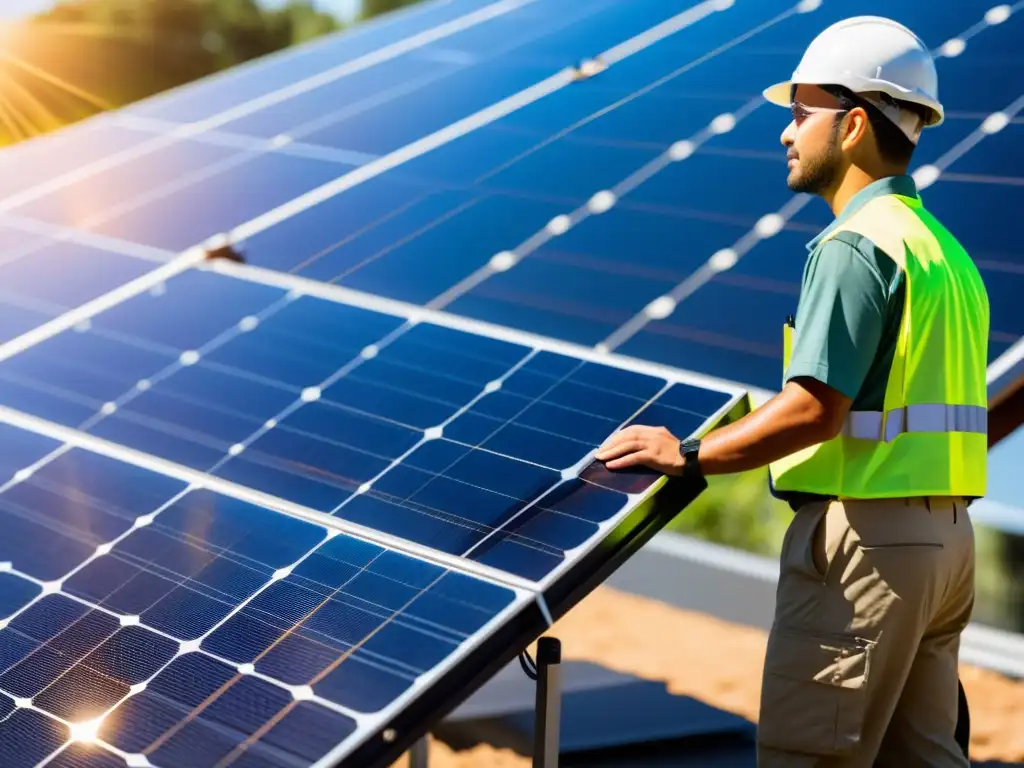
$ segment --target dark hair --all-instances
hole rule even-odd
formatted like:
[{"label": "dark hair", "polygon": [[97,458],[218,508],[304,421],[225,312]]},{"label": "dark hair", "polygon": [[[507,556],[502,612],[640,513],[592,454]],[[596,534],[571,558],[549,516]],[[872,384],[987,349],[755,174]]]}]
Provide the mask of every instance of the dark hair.
[{"label": "dark hair", "polygon": [[[873,128],[880,155],[888,162],[906,167],[909,163],[916,147],[912,141],[902,132],[898,126],[884,115],[879,109],[844,86],[826,85],[820,87],[835,97],[845,111],[858,107],[864,109]],[[917,104],[904,101],[897,101],[881,93],[877,96],[883,100],[915,113],[923,120],[927,117],[927,109]]]}]

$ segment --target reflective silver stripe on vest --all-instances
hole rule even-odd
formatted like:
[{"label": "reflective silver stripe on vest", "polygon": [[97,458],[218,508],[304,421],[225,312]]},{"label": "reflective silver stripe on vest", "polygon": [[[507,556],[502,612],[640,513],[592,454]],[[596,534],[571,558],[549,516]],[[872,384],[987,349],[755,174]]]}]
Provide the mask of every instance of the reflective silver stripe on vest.
[{"label": "reflective silver stripe on vest", "polygon": [[916,404],[889,411],[885,414],[875,411],[853,411],[849,413],[842,430],[842,435],[853,438],[889,442],[904,433],[947,433],[952,432],[987,433],[987,407],[980,406],[933,404]]}]

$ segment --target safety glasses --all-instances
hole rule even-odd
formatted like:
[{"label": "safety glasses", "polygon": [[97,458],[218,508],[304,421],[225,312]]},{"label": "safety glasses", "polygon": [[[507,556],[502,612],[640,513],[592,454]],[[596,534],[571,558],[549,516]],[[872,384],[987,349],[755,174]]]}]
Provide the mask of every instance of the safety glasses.
[{"label": "safety glasses", "polygon": [[831,107],[809,106],[795,100],[791,102],[791,111],[793,119],[798,127],[801,126],[806,119],[815,114],[823,112],[827,112],[835,114],[840,114],[849,110],[839,107]]}]

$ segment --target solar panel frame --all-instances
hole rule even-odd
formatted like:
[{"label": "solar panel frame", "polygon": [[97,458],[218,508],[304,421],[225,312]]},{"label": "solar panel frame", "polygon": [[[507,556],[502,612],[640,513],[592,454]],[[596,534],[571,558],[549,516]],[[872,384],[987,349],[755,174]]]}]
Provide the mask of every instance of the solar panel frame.
[{"label": "solar panel frame", "polygon": [[[389,765],[429,728],[586,595],[696,497],[703,488],[703,484],[663,478],[629,499],[628,504],[575,554],[538,583],[524,590],[524,581],[475,563],[460,567],[459,559],[441,557],[431,550],[387,537],[315,512],[297,511],[294,507],[223,481],[219,481],[91,436],[16,413],[0,405],[0,421],[75,446],[100,453],[202,487],[334,529],[414,557],[425,557],[431,562],[516,590],[517,600],[492,620],[492,633],[482,630],[463,645],[461,657],[430,671],[419,686],[411,688],[372,720],[379,721],[378,727],[359,731],[315,765],[328,766],[343,758],[360,765]],[[748,405],[744,396],[736,394],[702,426],[701,432],[745,412]]]},{"label": "solar panel frame", "polygon": [[[137,463],[125,460],[123,453],[115,448],[112,452],[122,454],[113,458],[113,463],[143,469],[166,484],[164,481],[177,480],[181,483],[181,490],[158,508],[156,512],[141,516],[147,520],[144,525],[127,526],[124,532],[115,537],[114,541],[120,542],[147,530],[154,522],[159,524],[159,519],[153,520],[159,514],[172,508],[181,500],[195,493],[214,493],[226,498],[233,498],[222,493],[218,490],[200,491],[202,480],[187,473],[165,474],[148,467],[141,466],[150,463],[145,457],[141,462]],[[109,619],[123,618],[124,612],[114,607],[100,607],[98,603],[91,602],[77,593],[77,588],[73,585],[68,588],[72,591],[64,591],[63,582],[67,576],[61,576],[56,582],[46,582],[34,576],[19,573],[19,576],[28,582],[38,585],[39,589],[26,606],[22,600],[23,605],[15,612],[15,616],[19,616],[36,604],[52,595],[67,595],[76,605],[85,606],[88,613],[107,617],[109,625]],[[432,563],[432,567],[445,573],[463,574],[465,578],[475,579],[482,583],[501,588],[516,596],[515,600],[510,602],[506,608],[496,614],[478,633],[486,634],[490,627],[501,625],[506,617],[519,610],[532,599],[532,593],[520,587],[511,586],[505,582],[509,577],[502,577],[502,580],[490,580],[466,574],[457,569],[451,570],[444,566],[440,566],[436,563]],[[311,554],[325,547],[330,540],[329,535],[331,531],[338,532],[338,526],[331,523],[331,519],[327,517],[326,521],[322,519],[306,520],[306,529],[315,529],[320,531],[320,535],[306,543],[312,545]],[[172,661],[183,655],[199,653],[209,656],[214,655],[195,641],[182,645],[180,650],[172,657]],[[83,451],[95,456],[108,456],[108,451],[103,450],[104,446],[100,444],[91,444],[84,447],[75,447],[71,450]],[[283,520],[292,520],[297,523],[304,518],[285,512],[274,511],[269,507],[263,506],[269,515],[280,515]],[[94,558],[101,559],[109,556],[110,546],[103,546],[97,553],[86,560],[86,564]],[[229,620],[230,614],[218,621],[214,627],[203,633],[202,637],[206,637]],[[375,719],[380,719],[389,711],[401,706],[401,700],[396,699]],[[137,616],[132,623],[121,621],[122,626],[139,626],[149,632],[153,631],[144,623],[140,624]],[[62,434],[52,434],[48,436],[55,446],[68,445],[68,442],[60,442]],[[452,661],[457,663],[459,655],[465,655],[464,643],[459,645]],[[398,552],[400,556],[404,558],[423,561],[416,556],[406,553]],[[61,717],[44,708],[44,713],[57,721]],[[242,606],[256,598],[262,589],[243,601]],[[5,630],[12,619],[9,615],[3,622],[1,632]],[[375,718],[371,716],[358,716],[372,725]],[[154,676],[161,674],[168,664],[161,664]],[[83,567],[84,563],[71,570],[77,575]],[[406,697],[417,695],[417,690],[413,687]],[[351,746],[351,739],[341,745],[344,749]],[[39,433],[28,431],[24,435],[39,436]],[[21,424],[17,430],[32,426],[32,424]],[[251,507],[253,503],[241,498],[238,499]],[[359,541],[366,540],[346,534],[349,538]],[[398,551],[384,547],[382,552],[396,552]],[[77,660],[68,670],[69,672],[78,666]],[[64,632],[66,628],[57,627],[59,633]],[[49,641],[43,641],[40,647],[45,647]],[[18,573],[13,569],[9,568],[8,573]],[[46,684],[45,688],[49,688],[55,681]],[[283,683],[277,682],[278,687],[286,687]],[[59,584],[59,591],[54,589],[54,584]],[[45,670],[38,670],[40,674],[46,675]],[[472,637],[466,641],[471,643],[475,641]],[[100,452],[92,453],[96,448],[100,448]],[[58,678],[63,677],[63,673],[58,672]],[[330,708],[339,711],[336,705]],[[305,559],[307,555],[300,558],[299,562]],[[63,702],[63,707],[71,702]],[[119,707],[124,700],[117,703]],[[327,700],[328,706],[333,703]],[[379,543],[373,546],[380,547]],[[267,582],[264,588],[271,583]],[[240,609],[236,608],[233,614]],[[130,456],[127,458],[139,458]],[[11,671],[7,669],[5,674]],[[50,703],[62,703],[59,701]],[[74,580],[75,576],[69,577]]]},{"label": "solar panel frame", "polygon": [[[597,532],[539,581],[533,582],[491,567],[445,554],[360,525],[350,523],[85,433],[0,406],[0,422],[95,452],[171,477],[361,538],[377,545],[516,590],[517,600],[491,622],[492,632],[481,631],[463,646],[460,657],[437,667],[423,677],[423,685],[411,688],[373,719],[380,727],[358,731],[317,764],[325,767],[345,758],[361,765],[389,765],[429,728],[607,577],[700,493],[704,484],[665,478],[641,480],[618,513],[600,525]],[[551,340],[524,334],[369,295],[220,260],[197,263],[179,259],[156,270],[161,280],[147,280],[143,287],[157,285],[175,275],[197,270],[219,272],[231,277],[309,293],[333,302],[386,312],[400,318],[438,324],[466,333],[495,337],[635,372],[636,367],[667,382],[706,383],[702,376],[694,378],[658,366],[622,360]],[[739,416],[750,408],[746,391],[735,387],[722,389],[729,396],[724,405],[704,422],[698,433]],[[35,332],[29,342],[19,338],[12,347],[0,349],[3,359],[24,351],[69,327],[66,321]],[[133,292],[123,292],[80,310],[75,319],[80,324],[142,292],[138,285]],[[592,459],[580,463],[581,473],[602,471]]]},{"label": "solar panel frame", "polygon": [[[353,765],[365,765],[369,768],[387,768],[425,734],[546,630],[605,580],[702,492],[702,486],[672,478],[632,510],[608,535],[605,541],[613,543],[595,548],[578,560],[542,593],[545,609],[534,601],[508,621],[493,635],[485,640],[457,667],[452,668],[436,686],[398,712],[388,721],[387,728],[355,749],[349,756]],[[337,756],[329,755],[314,768],[329,768]]]}]

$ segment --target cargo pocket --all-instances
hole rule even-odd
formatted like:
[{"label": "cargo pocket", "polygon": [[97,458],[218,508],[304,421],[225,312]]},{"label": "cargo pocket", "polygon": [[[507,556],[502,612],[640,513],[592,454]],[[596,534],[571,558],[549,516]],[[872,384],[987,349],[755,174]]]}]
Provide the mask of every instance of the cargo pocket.
[{"label": "cargo pocket", "polygon": [[819,634],[775,629],[770,638],[766,654],[758,731],[758,743],[773,749],[819,755],[844,755],[852,751],[860,742],[865,712],[867,687],[873,642],[852,636]]}]

